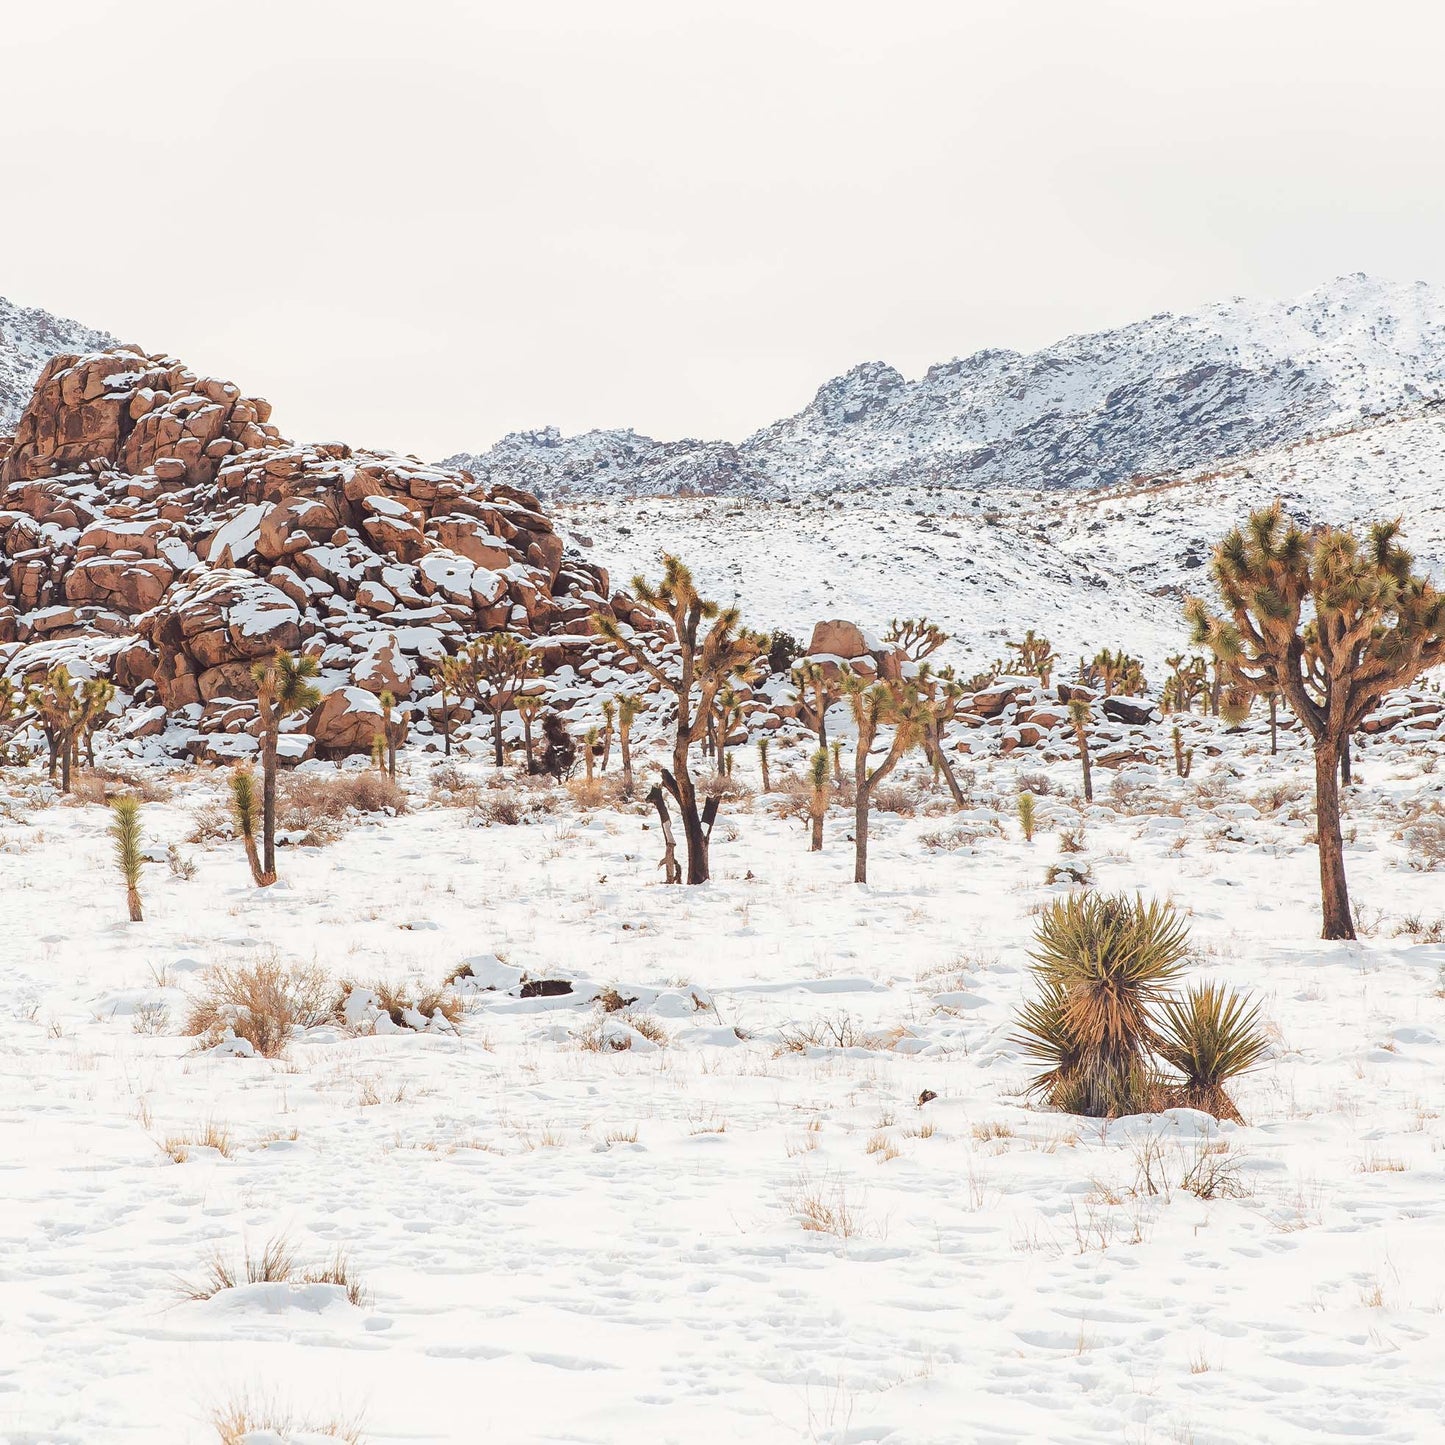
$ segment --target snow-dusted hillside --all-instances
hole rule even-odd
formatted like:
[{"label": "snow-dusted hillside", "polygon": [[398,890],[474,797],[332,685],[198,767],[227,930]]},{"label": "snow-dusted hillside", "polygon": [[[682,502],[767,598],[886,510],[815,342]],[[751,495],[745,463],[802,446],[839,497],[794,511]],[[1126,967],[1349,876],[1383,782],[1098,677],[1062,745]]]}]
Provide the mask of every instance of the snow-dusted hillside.
[{"label": "snow-dusted hillside", "polygon": [[882,362],[868,362],[821,387],[809,406],[736,444],[687,440],[663,444],[630,431],[599,431],[566,439],[554,428],[510,435],[484,454],[460,454],[447,460],[491,481],[507,481],[551,497],[739,494],[767,498],[853,486],[1088,487],[1116,484],[1136,476],[1199,467],[1425,402],[1445,394],[1445,295],[1423,283],[1400,284],[1357,275],[1345,276],[1291,301],[1231,300],[1187,317],[1162,314],[1119,329],[1073,337],[1030,355],[995,349],[934,366],[914,382]]},{"label": "snow-dusted hillside", "polygon": [[561,509],[562,518],[620,578],[655,571],[660,551],[675,551],[690,563],[705,589],[726,602],[737,596],[751,625],[805,633],[819,616],[840,616],[877,626],[894,616],[928,614],[957,638],[953,661],[982,665],[1001,653],[1003,641],[1032,625],[1048,633],[1066,660],[1104,645],[1123,645],[1154,663],[1181,643],[1180,601],[1187,592],[1207,587],[1206,565],[1211,544],[1252,509],[1279,495],[1298,520],[1352,523],[1401,514],[1420,564],[1445,581],[1445,411],[1432,408],[1408,416],[1262,452],[1223,468],[1085,493],[1009,488],[973,495],[942,487],[799,497],[789,501],[672,498],[574,503]]},{"label": "snow-dusted hillside", "polygon": [[19,306],[0,296],[0,435],[12,432],[43,366],[51,356],[61,352],[87,352],[113,345],[113,338],[72,320],[55,316],[40,308]]}]

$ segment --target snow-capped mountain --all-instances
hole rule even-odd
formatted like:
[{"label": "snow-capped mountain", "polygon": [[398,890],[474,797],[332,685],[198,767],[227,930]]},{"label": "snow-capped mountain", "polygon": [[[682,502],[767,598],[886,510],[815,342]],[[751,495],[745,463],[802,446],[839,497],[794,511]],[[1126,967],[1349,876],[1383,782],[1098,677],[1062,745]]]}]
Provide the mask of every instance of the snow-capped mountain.
[{"label": "snow-capped mountain", "polygon": [[914,382],[883,362],[868,362],[822,386],[808,406],[737,444],[688,440],[663,444],[630,431],[595,431],[566,439],[554,428],[510,435],[484,454],[456,454],[447,463],[554,497],[730,494],[763,497],[848,488],[940,484],[955,486],[1093,487],[1222,461],[1445,395],[1445,294],[1423,283],[1399,284],[1357,274],[1343,277],[1291,301],[1231,300],[1186,317],[1163,314],[1111,331],[1072,337],[1031,355],[993,349],[934,366]]},{"label": "snow-capped mountain", "polygon": [[59,352],[90,352],[115,344],[112,337],[70,319],[58,317],[40,308],[18,306],[0,296],[0,434],[11,433],[31,393],[34,383],[46,361]]},{"label": "snow-capped mountain", "polygon": [[577,500],[559,507],[558,517],[623,579],[639,572],[656,577],[661,551],[675,552],[691,565],[706,596],[741,604],[748,625],[806,635],[817,618],[838,616],[880,630],[895,616],[928,615],[956,639],[942,658],[973,670],[1004,654],[1004,642],[1033,626],[1049,636],[1068,663],[1103,646],[1122,646],[1154,663],[1185,643],[1182,598],[1211,588],[1206,565],[1213,545],[1252,510],[1278,497],[1300,523],[1331,522],[1359,528],[1373,520],[1402,515],[1417,567],[1445,586],[1445,408],[1422,405],[1408,414],[1250,454],[1229,464],[1091,490],[996,487],[981,496],[942,486],[795,496],[791,499],[667,498]]}]

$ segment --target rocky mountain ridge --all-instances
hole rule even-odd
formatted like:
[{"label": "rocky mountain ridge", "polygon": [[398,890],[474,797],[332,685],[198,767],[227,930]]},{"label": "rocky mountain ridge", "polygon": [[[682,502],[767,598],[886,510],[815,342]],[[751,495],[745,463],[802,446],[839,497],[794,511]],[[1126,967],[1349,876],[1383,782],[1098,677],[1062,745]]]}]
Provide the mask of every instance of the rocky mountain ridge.
[{"label": "rocky mountain ridge", "polygon": [[30,396],[37,377],[52,355],[64,352],[91,352],[114,345],[114,339],[105,333],[36,307],[23,307],[0,296],[0,436],[13,431]]},{"label": "rocky mountain ridge", "polygon": [[914,382],[883,362],[867,362],[823,385],[808,406],[738,442],[686,440],[662,443],[628,430],[604,430],[565,438],[555,427],[508,435],[486,452],[457,454],[446,461],[487,481],[521,485],[551,499],[613,496],[728,495],[773,498],[805,492],[907,486],[1086,488],[1201,467],[1434,400],[1445,394],[1445,294],[1423,283],[1399,284],[1355,273],[1289,301],[1231,300],[1183,317],[1165,313],[1115,330],[1068,338],[1032,354],[992,349],[934,366]]}]

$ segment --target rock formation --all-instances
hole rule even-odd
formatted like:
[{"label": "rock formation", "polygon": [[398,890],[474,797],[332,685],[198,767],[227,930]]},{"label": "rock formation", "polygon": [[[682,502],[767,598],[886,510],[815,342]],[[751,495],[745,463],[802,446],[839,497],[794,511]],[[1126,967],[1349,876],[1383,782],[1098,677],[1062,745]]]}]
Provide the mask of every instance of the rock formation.
[{"label": "rock formation", "polygon": [[[301,445],[286,440],[271,420],[270,404],[225,381],[200,376],[172,358],[117,347],[83,355],[56,355],[44,369],[12,437],[0,440],[0,663],[14,677],[30,677],[64,656],[84,671],[108,673],[122,690],[130,733],[159,731],[195,755],[219,757],[249,750],[254,722],[251,664],[278,648],[306,650],[319,660],[325,695],[299,751],[366,751],[375,730],[367,697],[419,698],[431,691],[434,666],[477,633],[506,627],[534,641],[560,709],[586,702],[586,677],[620,677],[629,670],[621,652],[594,635],[592,616],[601,611],[667,642],[658,619],[611,586],[607,571],[570,551],[532,495],[515,487],[481,485],[469,473],[341,444]],[[431,726],[418,703],[421,732]]]}]

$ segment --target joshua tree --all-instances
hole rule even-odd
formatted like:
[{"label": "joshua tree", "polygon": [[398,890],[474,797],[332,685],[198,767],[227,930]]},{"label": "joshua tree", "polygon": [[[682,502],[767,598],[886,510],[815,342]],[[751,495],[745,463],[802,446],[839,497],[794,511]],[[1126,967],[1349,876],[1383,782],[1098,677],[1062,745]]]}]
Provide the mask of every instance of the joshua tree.
[{"label": "joshua tree", "polygon": [[817,660],[804,658],[793,667],[791,676],[805,707],[811,712],[819,746],[824,748],[828,747],[826,716],[828,710],[840,697],[835,673],[825,664]]},{"label": "joshua tree", "polygon": [[445,657],[437,666],[434,675],[442,706],[442,724],[445,756],[450,756],[452,749],[452,720],[451,699],[458,700],[471,691],[471,682],[465,659],[460,657]]},{"label": "joshua tree", "polygon": [[955,806],[962,809],[968,803],[944,751],[945,732],[948,724],[956,718],[968,694],[950,666],[934,672],[927,662],[921,662],[917,670],[916,685],[929,705],[928,726],[923,739],[923,747],[934,769],[935,785],[939,774],[943,776]]},{"label": "joshua tree", "polygon": [[809,780],[811,788],[809,803],[809,814],[811,821],[811,834],[810,851],[821,851],[823,846],[824,826],[829,794],[829,757],[826,749],[820,747],[813,755],[809,770]]},{"label": "joshua tree", "polygon": [[843,744],[841,740],[835,740],[830,746],[833,777],[835,784],[841,784],[843,779],[842,760],[842,750]]},{"label": "joshua tree", "polygon": [[925,618],[893,620],[885,636],[885,640],[898,646],[915,662],[919,662],[938,650],[948,642],[950,635]]},{"label": "joshua tree", "polygon": [[74,735],[84,716],[84,705],[67,667],[60,663],[48,671],[40,682],[31,686],[27,692],[27,705],[35,714],[46,741],[48,756],[48,775],[52,784],[56,779],[57,762],[60,768],[61,793],[69,793]]},{"label": "joshua tree", "polygon": [[1185,748],[1180,727],[1176,723],[1172,729],[1172,743],[1177,777],[1187,779],[1190,774],[1194,753],[1194,748]]},{"label": "joshua tree", "polygon": [[[851,708],[857,731],[854,761],[855,791],[855,883],[866,884],[869,816],[873,791],[907,751],[921,743],[930,724],[930,706],[913,684],[882,681],[871,682],[850,671],[845,671],[839,681]],[[881,727],[891,724],[894,730],[892,743],[877,766],[870,769],[868,760]]]},{"label": "joshua tree", "polygon": [[385,769],[389,778],[395,780],[398,748],[405,742],[409,727],[407,717],[398,706],[395,697],[388,690],[380,694],[379,701],[383,714],[383,736],[376,741],[384,741],[385,757]]},{"label": "joshua tree", "polygon": [[139,800],[131,795],[122,795],[112,802],[113,821],[110,831],[115,843],[115,857],[126,886],[127,900],[130,922],[143,922],[142,904],[139,888],[143,862],[140,840]]},{"label": "joshua tree", "polygon": [[256,804],[253,773],[246,767],[239,767],[232,773],[231,784],[233,816],[242,839],[253,880],[259,888],[275,881],[274,875],[268,876],[263,868],[256,843]]},{"label": "joshua tree", "polygon": [[528,680],[540,675],[540,661],[525,639],[510,631],[500,631],[476,638],[458,655],[464,659],[470,685],[493,718],[494,761],[499,768],[505,763],[501,720],[504,712],[512,706]]},{"label": "joshua tree", "polygon": [[72,750],[76,749],[79,738],[84,738],[87,767],[94,769],[94,735],[106,724],[108,708],[115,696],[116,689],[113,683],[103,678],[91,678],[82,683],[80,692],[81,704],[81,715],[72,739]]},{"label": "joshua tree", "polygon": [[1047,687],[1054,667],[1058,661],[1058,656],[1048,639],[1037,635],[1033,628],[1026,630],[1023,640],[1017,642],[1009,641],[1005,643],[1006,649],[1017,654],[1019,670],[1025,674],[1036,676],[1042,686]]},{"label": "joshua tree", "polygon": [[1216,657],[1256,688],[1271,686],[1283,696],[1313,741],[1324,939],[1355,938],[1345,870],[1339,804],[1339,763],[1348,739],[1385,694],[1445,659],[1445,599],[1429,581],[1412,573],[1413,557],[1402,545],[1399,521],[1375,523],[1362,540],[1347,530],[1325,526],[1306,534],[1287,519],[1279,502],[1252,514],[1246,527],[1229,532],[1216,548],[1211,572],[1224,604],[1223,614],[1211,614],[1202,599],[1190,599],[1185,610],[1197,643],[1208,645]]},{"label": "joshua tree", "polygon": [[594,780],[594,759],[596,750],[599,745],[599,730],[595,725],[589,727],[584,736],[583,758],[584,764],[585,781],[590,788]]},{"label": "joshua tree", "polygon": [[603,700],[601,709],[603,718],[603,749],[601,761],[601,771],[605,773],[609,764],[616,719],[616,702],[609,697]]},{"label": "joshua tree", "polygon": [[1080,752],[1084,797],[1086,802],[1093,802],[1091,759],[1087,734],[1087,726],[1091,718],[1091,709],[1089,703],[1082,698],[1073,697],[1068,704],[1070,717]]},{"label": "joshua tree", "polygon": [[726,776],[731,774],[731,762],[729,752],[729,737],[741,723],[743,712],[742,699],[731,686],[724,686],[718,693],[716,705],[719,773]]},{"label": "joshua tree", "polygon": [[529,775],[534,771],[533,748],[533,725],[543,706],[542,698],[534,694],[520,693],[515,697],[515,706],[522,723],[526,764]]},{"label": "joshua tree", "polygon": [[1017,812],[1024,839],[1027,843],[1032,843],[1036,825],[1036,799],[1031,791],[1026,790],[1019,793],[1017,801]]},{"label": "joshua tree", "polygon": [[634,789],[634,783],[631,744],[631,728],[636,718],[646,707],[646,700],[636,694],[624,693],[618,697],[618,733],[622,770],[623,793],[630,798]]},{"label": "joshua tree", "polygon": [[[706,821],[699,808],[689,760],[690,745],[702,737],[719,691],[730,682],[748,678],[765,649],[766,639],[741,627],[738,607],[723,608],[699,595],[688,568],[674,555],[664,554],[664,575],[655,587],[639,576],[632,587],[640,601],[671,618],[678,651],[676,671],[666,670],[631,629],[624,633],[613,617],[596,616],[598,631],[627,650],[676,702],[672,769],[662,771],[662,784],[678,805],[686,844],[688,885],[708,882],[711,822],[716,812],[716,800],[709,800]],[[703,622],[712,624],[703,632]]]},{"label": "joshua tree", "polygon": [[1099,650],[1090,664],[1081,664],[1080,680],[1091,686],[1102,688],[1106,696],[1117,694],[1135,695],[1146,691],[1146,683],[1141,662],[1120,649],[1112,651],[1106,648]]},{"label": "joshua tree", "polygon": [[0,674],[0,764],[8,761],[9,745],[14,732],[19,723],[25,700],[23,693],[8,676]]},{"label": "joshua tree", "polygon": [[320,694],[310,680],[318,674],[316,658],[306,654],[294,655],[278,650],[271,658],[255,662],[251,674],[257,688],[262,766],[263,875],[266,885],[276,880],[275,851],[276,799],[279,735],[282,721],[292,714],[313,709],[320,704]]},{"label": "joshua tree", "polygon": [[766,793],[771,791],[769,771],[769,739],[766,735],[758,738],[757,745],[759,759],[762,791]]}]

